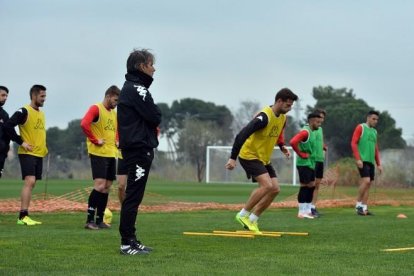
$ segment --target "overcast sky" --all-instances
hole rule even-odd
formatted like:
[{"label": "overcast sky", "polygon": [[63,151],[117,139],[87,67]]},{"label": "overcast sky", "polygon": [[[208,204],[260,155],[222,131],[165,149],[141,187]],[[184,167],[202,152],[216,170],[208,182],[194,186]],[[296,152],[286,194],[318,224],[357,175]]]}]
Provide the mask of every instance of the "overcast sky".
[{"label": "overcast sky", "polygon": [[126,60],[132,48],[151,48],[156,56],[154,82],[150,89],[155,101],[171,104],[175,100],[190,97],[228,106],[233,112],[243,100],[259,101],[261,105],[272,104],[276,92],[283,87],[289,87],[300,96],[302,106],[313,105],[312,88],[319,85],[353,89],[355,95],[381,111],[387,110],[396,121],[398,127],[402,128],[404,139],[414,139],[414,126],[412,119],[414,108],[414,1],[360,1],[356,0],[338,1],[275,1],[214,0],[202,1],[189,0],[159,1],[57,0],[0,0],[0,84],[10,88],[9,100],[4,107],[10,114],[29,101],[29,89],[35,82],[47,86],[47,100],[44,107],[48,127],[55,126],[66,128],[68,122],[82,117],[90,105],[103,99],[104,91],[113,84],[123,87]]}]

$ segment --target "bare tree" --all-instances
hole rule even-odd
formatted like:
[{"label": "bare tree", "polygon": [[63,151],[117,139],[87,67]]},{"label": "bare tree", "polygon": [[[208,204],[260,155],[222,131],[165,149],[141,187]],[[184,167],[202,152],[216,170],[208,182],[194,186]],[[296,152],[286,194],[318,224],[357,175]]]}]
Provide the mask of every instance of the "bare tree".
[{"label": "bare tree", "polygon": [[184,163],[190,162],[192,164],[196,167],[197,177],[198,182],[202,182],[205,171],[206,149],[207,145],[222,145],[228,142],[226,140],[228,136],[223,129],[219,127],[214,121],[202,121],[192,118],[184,120],[184,125],[179,134],[179,143],[178,141],[179,150],[184,159]]},{"label": "bare tree", "polygon": [[233,133],[236,134],[250,121],[252,120],[256,113],[257,114],[261,109],[259,102],[247,100],[240,103],[240,107],[236,110],[234,114],[234,118],[232,126]]}]

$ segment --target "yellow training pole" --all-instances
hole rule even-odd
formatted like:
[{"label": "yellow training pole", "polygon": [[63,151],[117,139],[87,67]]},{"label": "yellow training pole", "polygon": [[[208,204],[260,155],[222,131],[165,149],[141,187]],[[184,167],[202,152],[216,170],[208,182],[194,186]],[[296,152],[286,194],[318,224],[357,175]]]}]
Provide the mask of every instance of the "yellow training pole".
[{"label": "yellow training pole", "polygon": [[406,248],[399,248],[387,249],[383,249],[380,251],[389,252],[404,251],[414,250],[414,247],[408,247]]},{"label": "yellow training pole", "polygon": [[[274,234],[283,235],[300,236],[308,236],[309,234],[310,233],[304,232],[282,232],[284,231],[279,232],[265,231],[260,231],[264,234]],[[240,231],[236,231],[236,232],[247,233],[251,231],[245,231],[241,230]]]},{"label": "yellow training pole", "polygon": [[183,232],[184,235],[204,236],[216,236],[231,237],[235,237],[250,238],[254,238],[254,235],[247,235],[233,234],[217,233],[213,233],[195,232]]},{"label": "yellow training pole", "polygon": [[240,232],[238,231],[234,232],[232,231],[228,231],[214,230],[213,233],[229,234],[244,235],[252,235],[256,236],[271,237],[280,237],[283,235],[279,234],[261,233],[256,233],[249,231]]}]

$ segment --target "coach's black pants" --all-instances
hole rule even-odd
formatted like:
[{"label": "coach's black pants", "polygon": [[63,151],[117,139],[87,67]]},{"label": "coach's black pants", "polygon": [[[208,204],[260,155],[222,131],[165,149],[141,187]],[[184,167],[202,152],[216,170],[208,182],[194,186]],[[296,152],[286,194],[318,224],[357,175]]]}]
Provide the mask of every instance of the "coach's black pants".
[{"label": "coach's black pants", "polygon": [[2,176],[4,167],[6,158],[7,158],[7,153],[4,153],[0,152],[0,179]]},{"label": "coach's black pants", "polygon": [[154,156],[154,152],[153,149],[136,149],[132,150],[126,150],[122,151],[123,158],[128,168],[128,176],[126,190],[126,195],[121,208],[120,226],[119,229],[123,244],[127,244],[128,240],[132,239],[136,239],[136,231],[135,224],[139,206],[142,201],[149,173]]}]

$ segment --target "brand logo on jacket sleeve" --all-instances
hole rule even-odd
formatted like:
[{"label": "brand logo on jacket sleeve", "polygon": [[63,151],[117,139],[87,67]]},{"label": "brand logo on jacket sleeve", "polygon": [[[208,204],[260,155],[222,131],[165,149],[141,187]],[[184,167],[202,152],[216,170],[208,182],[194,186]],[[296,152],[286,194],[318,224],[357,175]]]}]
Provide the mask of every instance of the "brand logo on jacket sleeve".
[{"label": "brand logo on jacket sleeve", "polygon": [[138,94],[143,98],[143,101],[145,101],[146,93],[147,95],[148,91],[144,86],[138,85],[134,85],[134,86],[137,90]]}]

